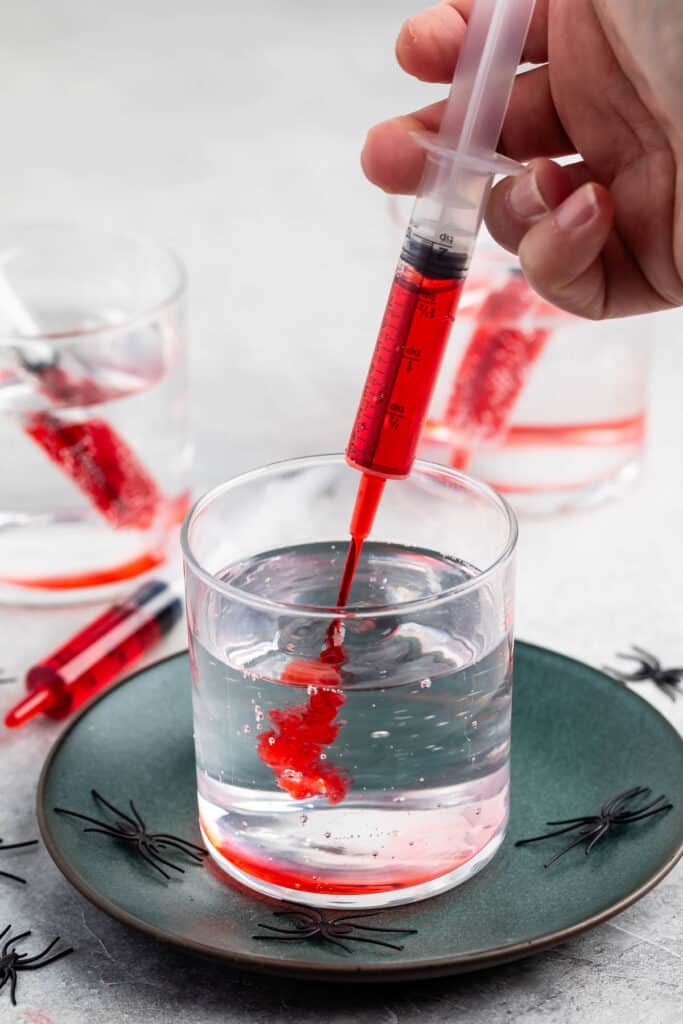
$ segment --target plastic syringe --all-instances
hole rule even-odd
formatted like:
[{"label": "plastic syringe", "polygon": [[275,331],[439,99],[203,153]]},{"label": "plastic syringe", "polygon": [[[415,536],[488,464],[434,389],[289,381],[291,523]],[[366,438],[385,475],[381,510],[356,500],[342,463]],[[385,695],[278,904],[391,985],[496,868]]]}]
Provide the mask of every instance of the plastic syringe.
[{"label": "plastic syringe", "polygon": [[4,721],[8,728],[20,727],[40,713],[56,719],[65,717],[107,686],[171,630],[182,614],[183,606],[181,584],[152,579],[141,585],[132,593],[112,606],[29,670],[25,682],[28,694],[6,714]]},{"label": "plastic syringe", "polygon": [[346,453],[348,463],[363,473],[350,528],[351,542],[337,605],[346,604],[362,542],[369,535],[386,480],[406,478],[411,470],[476,241],[494,175],[519,173],[521,165],[495,153],[533,11],[534,0],[474,0],[439,134],[418,137],[426,150],[425,166]]}]

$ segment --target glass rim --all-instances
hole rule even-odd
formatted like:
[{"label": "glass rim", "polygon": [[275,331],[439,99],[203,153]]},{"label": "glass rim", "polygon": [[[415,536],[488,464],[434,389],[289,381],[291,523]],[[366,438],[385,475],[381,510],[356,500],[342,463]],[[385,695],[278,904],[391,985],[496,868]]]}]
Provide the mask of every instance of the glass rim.
[{"label": "glass rim", "polygon": [[498,556],[484,569],[474,577],[425,597],[386,605],[347,605],[342,608],[290,603],[267,598],[245,591],[239,586],[220,580],[200,564],[192,549],[189,535],[192,526],[198,515],[227,491],[279,471],[333,464],[347,465],[343,453],[332,453],[279,460],[240,474],[211,488],[196,500],[184,519],[180,534],[180,541],[185,567],[214,590],[242,603],[266,611],[284,613],[292,617],[303,617],[326,621],[375,618],[423,610],[456,598],[483,585],[512,559],[518,539],[518,523],[512,508],[502,495],[485,483],[458,470],[425,460],[416,460],[412,475],[416,472],[427,478],[435,472],[461,485],[462,489],[484,496],[501,511],[507,523],[507,537]]},{"label": "glass rim", "polygon": [[147,247],[168,259],[172,272],[172,280],[164,298],[140,307],[138,311],[116,323],[56,332],[44,331],[29,334],[13,329],[0,329],[0,347],[34,341],[46,344],[63,343],[89,337],[103,337],[129,330],[140,322],[147,322],[179,300],[187,292],[188,274],[184,263],[172,247],[157,239],[141,232],[123,231],[77,221],[48,220],[44,221],[0,221],[0,237],[16,232],[38,230],[83,233],[102,239],[109,237],[132,243],[139,248]]}]

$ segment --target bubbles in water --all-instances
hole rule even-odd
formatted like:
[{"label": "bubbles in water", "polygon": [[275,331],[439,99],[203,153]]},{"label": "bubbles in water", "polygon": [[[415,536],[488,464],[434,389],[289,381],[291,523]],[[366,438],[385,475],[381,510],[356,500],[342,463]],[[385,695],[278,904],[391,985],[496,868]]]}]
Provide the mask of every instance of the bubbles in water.
[{"label": "bubbles in water", "polygon": [[325,753],[321,753],[319,756],[320,761],[321,760],[325,760],[327,759],[327,755]]},{"label": "bubbles in water", "polygon": [[425,779],[424,777],[419,777],[418,781],[421,783],[424,783]]},{"label": "bubbles in water", "polygon": [[257,722],[262,722],[265,716],[260,706],[256,704],[254,711],[255,718]]},{"label": "bubbles in water", "polygon": [[251,733],[251,728],[248,724],[243,726],[243,731],[246,735]]},{"label": "bubbles in water", "polygon": [[430,688],[432,684],[431,679],[427,678],[424,679],[420,681],[420,688],[423,689],[428,689]]},{"label": "bubbles in water", "polygon": [[386,738],[390,736],[390,732],[385,730],[378,730],[371,733],[371,738],[375,739]]},{"label": "bubbles in water", "polygon": [[397,796],[392,799],[392,802],[396,803],[400,803],[405,802],[405,797],[403,796]]},{"label": "bubbles in water", "polygon": [[304,825],[308,820],[308,815],[304,814],[301,814],[299,819],[301,824]]},{"label": "bubbles in water", "polygon": [[331,838],[331,833],[330,831],[326,831],[324,834],[324,838],[328,839]]},{"label": "bubbles in water", "polygon": [[309,696],[313,696],[317,694],[318,692],[318,688],[314,685],[309,685],[307,688],[307,693]]},{"label": "bubbles in water", "polygon": [[268,742],[271,746],[275,744],[275,738],[274,736],[271,736],[268,738]]}]

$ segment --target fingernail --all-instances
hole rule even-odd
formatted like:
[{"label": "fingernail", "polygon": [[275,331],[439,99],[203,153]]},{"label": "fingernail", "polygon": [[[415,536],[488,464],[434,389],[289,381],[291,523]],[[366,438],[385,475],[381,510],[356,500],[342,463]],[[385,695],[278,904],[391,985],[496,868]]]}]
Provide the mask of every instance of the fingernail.
[{"label": "fingernail", "polygon": [[557,210],[555,215],[557,224],[560,229],[567,232],[575,230],[588,224],[598,214],[598,204],[594,187],[589,185],[581,188],[572,194]]},{"label": "fingernail", "polygon": [[539,218],[548,212],[549,208],[543,197],[538,184],[535,169],[530,169],[515,180],[509,194],[509,204],[516,216],[524,220],[530,220]]}]

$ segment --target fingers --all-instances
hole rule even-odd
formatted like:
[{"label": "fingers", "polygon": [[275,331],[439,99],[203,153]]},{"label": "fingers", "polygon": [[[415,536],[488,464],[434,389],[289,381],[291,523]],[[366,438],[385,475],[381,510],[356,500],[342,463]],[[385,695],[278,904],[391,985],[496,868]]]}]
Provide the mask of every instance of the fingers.
[{"label": "fingers", "polygon": [[[387,192],[407,194],[415,191],[419,183],[424,163],[424,151],[409,134],[415,131],[438,131],[445,104],[441,101],[410,114],[388,120],[371,128],[366,139],[361,158],[362,167],[369,180]],[[556,156],[572,154],[574,148],[565,133],[554,106],[546,66],[518,76],[514,87],[501,139],[501,151],[514,159],[523,160],[538,156]]]},{"label": "fingers", "polygon": [[526,172],[518,177],[508,178],[499,183],[491,192],[486,213],[486,225],[496,241],[511,252],[516,252],[524,236],[535,223],[562,203],[575,189],[589,180],[588,172],[582,163],[564,167],[546,159],[536,159],[529,164]]},{"label": "fingers", "polygon": [[532,286],[547,300],[571,313],[593,319],[601,319],[608,311],[608,283],[603,255],[614,226],[613,200],[608,190],[594,183],[580,181],[587,174],[582,165],[565,169],[546,161],[537,161],[523,176],[501,183],[492,195],[487,222],[492,235],[507,248],[517,251],[526,276]]},{"label": "fingers", "polygon": [[466,23],[472,4],[472,0],[454,0],[448,3],[440,3],[425,10],[404,22],[397,38],[395,48],[396,57],[403,70],[422,81],[443,83],[451,81],[466,28]]},{"label": "fingers", "polygon": [[[423,81],[447,83],[452,79],[473,0],[446,0],[419,13],[405,22],[401,28],[396,43],[396,56],[399,63],[406,72]],[[524,59],[536,63],[546,62],[548,53],[547,12],[548,0],[537,0],[535,11],[524,54]]]}]

